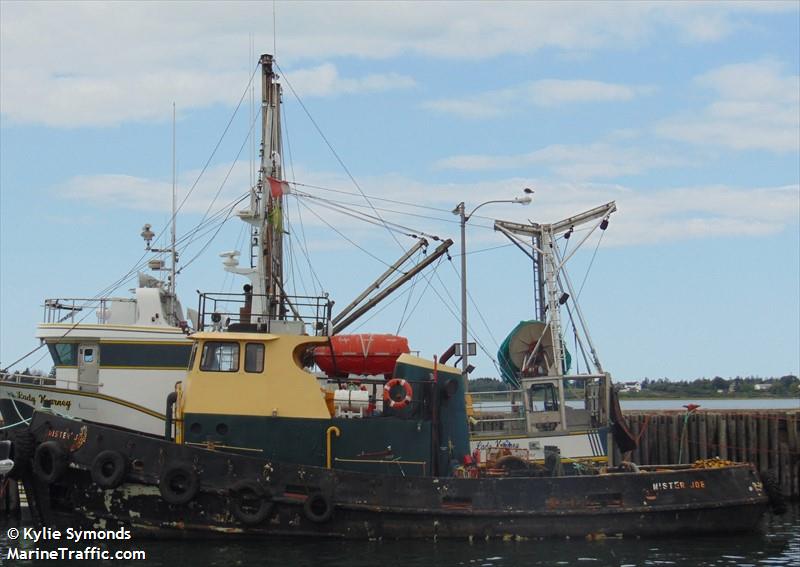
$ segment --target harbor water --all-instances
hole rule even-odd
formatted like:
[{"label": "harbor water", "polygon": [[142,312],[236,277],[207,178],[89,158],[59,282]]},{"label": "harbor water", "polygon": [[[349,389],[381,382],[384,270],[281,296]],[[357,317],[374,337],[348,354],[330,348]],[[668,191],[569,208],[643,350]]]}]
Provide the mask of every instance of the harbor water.
[{"label": "harbor water", "polygon": [[[139,561],[71,562],[72,564],[137,565],[173,567],[274,565],[278,566],[383,567],[463,566],[467,567],[542,566],[704,566],[713,567],[800,566],[800,504],[793,503],[786,514],[780,516],[766,515],[759,533],[658,539],[606,539],[598,541],[573,540],[479,541],[389,541],[351,542],[307,539],[247,541],[223,538],[212,541],[173,541],[131,540],[99,545],[108,550],[144,550],[147,558]],[[0,565],[52,565],[54,561],[8,559],[10,548],[31,549],[39,545],[26,541],[8,539],[8,528],[19,525],[5,522],[0,529]],[[66,545],[71,548],[83,549],[83,544]],[[54,549],[60,545],[50,544],[47,548]]]}]

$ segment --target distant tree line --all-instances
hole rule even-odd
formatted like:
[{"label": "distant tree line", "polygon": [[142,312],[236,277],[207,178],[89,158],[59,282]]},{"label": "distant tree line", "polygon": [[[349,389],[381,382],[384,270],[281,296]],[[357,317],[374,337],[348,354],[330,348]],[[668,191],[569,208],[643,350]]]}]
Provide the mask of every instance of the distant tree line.
[{"label": "distant tree line", "polygon": [[[696,397],[700,396],[711,397],[739,396],[758,397],[800,397],[800,379],[794,375],[785,375],[778,378],[773,377],[767,378],[752,376],[745,377],[723,378],[719,376],[710,379],[705,377],[693,380],[670,380],[666,378],[656,379],[646,378],[640,382],[641,391],[637,392],[625,391],[621,394],[625,397]],[[469,391],[474,392],[503,391],[510,389],[509,385],[496,378],[482,377],[469,380]],[[619,388],[624,383],[617,381],[616,384]]]},{"label": "distant tree line", "polygon": [[667,396],[708,396],[712,397],[729,395],[762,397],[800,397],[800,379],[794,375],[785,375],[778,378],[772,377],[768,378],[752,376],[745,377],[723,378],[719,376],[712,378],[701,378],[693,380],[673,381],[665,378],[653,379],[645,378],[641,383],[641,392],[625,392],[625,396],[638,397]]}]

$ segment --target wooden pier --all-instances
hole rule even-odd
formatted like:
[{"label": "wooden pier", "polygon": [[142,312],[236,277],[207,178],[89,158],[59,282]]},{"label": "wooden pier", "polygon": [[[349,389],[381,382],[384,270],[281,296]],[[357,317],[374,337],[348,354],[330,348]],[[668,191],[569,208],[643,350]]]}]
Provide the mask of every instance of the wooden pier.
[{"label": "wooden pier", "polygon": [[[683,411],[625,411],[631,433],[639,440],[638,447],[623,459],[642,465],[652,465],[676,463],[691,463],[698,460],[718,457],[723,460],[750,462],[756,465],[760,473],[768,473],[778,484],[783,495],[792,499],[800,499],[800,410],[776,410],[764,411],[742,410],[707,410],[699,409],[692,412]],[[616,454],[617,463],[622,456]]]}]

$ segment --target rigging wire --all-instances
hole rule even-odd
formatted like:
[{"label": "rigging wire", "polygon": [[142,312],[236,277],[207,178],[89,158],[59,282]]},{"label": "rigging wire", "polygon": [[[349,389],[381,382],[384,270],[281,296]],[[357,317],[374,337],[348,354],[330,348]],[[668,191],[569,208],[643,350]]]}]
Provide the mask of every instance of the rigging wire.
[{"label": "rigging wire", "polygon": [[601,231],[600,236],[596,245],[591,259],[578,292],[576,300],[580,297],[583,288],[587,280],[596,256],[604,235],[606,231]]},{"label": "rigging wire", "polygon": [[[433,274],[436,276],[446,295],[450,301],[450,305],[446,304],[440,294],[433,288],[442,301],[443,305],[447,308],[455,320],[459,322],[461,321],[461,317],[458,312],[460,308],[456,303],[451,294],[448,288],[441,278],[437,271]],[[477,344],[490,359],[499,373],[499,368],[495,359],[484,346],[478,335],[468,321],[467,324],[468,331]],[[452,259],[448,254],[448,261],[452,264]]]},{"label": "rigging wire", "polygon": [[[88,311],[63,333],[60,338],[64,338],[87,318],[93,312],[87,308],[95,302],[115,291],[121,286],[131,280],[146,264],[145,259],[150,253],[147,249],[124,275],[102,288],[80,306]],[[212,151],[192,185],[180,204],[171,215],[171,223],[175,222],[177,214],[183,207],[197,186],[217,152],[229,130],[251,86],[259,65],[257,64],[252,71],[247,84],[236,106]],[[4,368],[4,372],[36,352],[46,344],[42,342],[39,346]],[[166,229],[160,231],[161,236],[155,242],[160,242],[167,234]],[[44,358],[45,354],[33,364],[37,364]]]},{"label": "rigging wire", "polygon": [[[378,218],[382,218],[371,202],[369,198],[360,186],[332,145],[307,108],[303,101],[293,87],[286,74],[276,62],[276,66],[283,76],[286,83],[289,87],[292,93],[311,122],[345,172],[361,195],[373,209]],[[392,231],[389,231],[389,233],[401,249],[404,248]]]},{"label": "rigging wire", "polygon": [[[453,224],[460,224],[459,220],[415,213],[393,209],[378,207],[368,207],[374,210],[420,218]],[[391,199],[385,199],[372,197],[373,200],[378,200],[414,207],[426,209],[430,209],[441,212],[451,213],[452,211],[408,203]],[[368,208],[366,205],[344,201],[336,201],[328,198],[330,202],[362,208]],[[324,198],[305,192],[299,191],[295,191],[303,196],[323,200]],[[489,229],[493,229],[493,226],[473,222],[472,226]],[[479,215],[474,215],[475,218],[480,218],[488,220],[494,220],[489,217],[483,217]],[[295,183],[295,185],[304,186],[303,184]],[[351,192],[347,194],[353,195]]]},{"label": "rigging wire", "polygon": [[186,243],[185,248],[187,247],[197,239],[213,231],[213,235],[193,257],[181,267],[179,271],[181,272],[194,262],[207,248],[211,243],[224,225],[229,219],[235,208],[246,199],[250,196],[249,191],[228,206],[220,210],[215,216],[221,216],[221,213],[226,213],[216,225],[209,223],[211,226],[206,229],[203,233],[199,234],[195,233],[194,237]]},{"label": "rigging wire", "polygon": [[[485,328],[496,347],[499,348],[499,344],[477,304],[468,289],[467,291],[467,295],[473,307],[478,314]],[[452,262],[450,262],[451,267],[456,275],[459,276],[458,272]]]},{"label": "rigging wire", "polygon": [[[222,288],[228,292],[232,291],[235,279],[233,273],[226,271],[223,279]],[[243,223],[240,228],[239,234],[238,234],[234,250],[240,250],[243,244],[244,233],[247,226]]]},{"label": "rigging wire", "polygon": [[[297,199],[294,201],[300,228],[300,237],[301,253],[306,261],[311,277],[313,288],[315,292],[323,293],[323,285],[312,265],[303,219]],[[289,158],[290,169],[292,178],[292,184],[296,186],[295,177],[295,172],[293,162],[293,155],[289,133],[288,122],[288,112],[283,112],[284,135],[283,137],[286,141]],[[290,234],[290,242],[296,240],[293,230]]]},{"label": "rigging wire", "polygon": [[259,64],[256,64],[251,74],[247,84],[239,99],[237,104],[215,146],[197,177],[179,206],[174,213],[173,218],[182,208],[195,189],[213,159],[236,116],[250,88],[256,73],[259,68]]},{"label": "rigging wire", "polygon": [[[408,294],[406,302],[398,324],[398,329],[396,334],[399,334],[401,328],[402,328],[404,319],[408,310],[413,293],[419,280],[419,273],[416,273],[412,279],[410,286],[410,293]],[[415,267],[419,263],[419,259],[418,259],[420,255],[425,255],[426,251],[423,247],[417,256],[417,259],[414,263]],[[420,295],[421,300],[422,295]]]},{"label": "rigging wire", "polygon": [[467,256],[474,254],[484,253],[485,252],[515,246],[512,242],[508,244],[504,244],[477,250],[467,252],[466,255]]},{"label": "rigging wire", "polygon": [[331,229],[354,246],[369,256],[388,267],[391,267],[391,265],[355,242],[329,223],[310,207],[305,203],[298,201],[299,203],[313,214],[321,221]]},{"label": "rigging wire", "polygon": [[260,109],[256,114],[255,118],[251,121],[249,130],[230,166],[225,176],[213,198],[206,209],[200,222],[202,224],[219,197],[232,172],[236,166],[243,150],[247,145],[248,140],[254,129],[255,123],[261,114]]},{"label": "rigging wire", "polygon": [[365,222],[376,225],[383,225],[392,230],[409,237],[417,238],[421,235],[435,241],[443,240],[439,236],[422,231],[390,221],[386,221],[382,219],[377,219],[373,216],[359,211],[355,211],[342,204],[329,200],[302,193],[299,196],[312,199],[320,203],[320,205]]},{"label": "rigging wire", "polygon": [[[398,327],[397,334],[399,334],[403,326],[409,321],[419,305],[421,301],[432,284],[432,281],[429,277],[426,281],[426,285],[420,294],[415,304],[409,313],[404,322],[401,317],[401,321]],[[440,265],[444,258],[440,257],[433,268],[434,271],[438,270],[439,265]]]}]

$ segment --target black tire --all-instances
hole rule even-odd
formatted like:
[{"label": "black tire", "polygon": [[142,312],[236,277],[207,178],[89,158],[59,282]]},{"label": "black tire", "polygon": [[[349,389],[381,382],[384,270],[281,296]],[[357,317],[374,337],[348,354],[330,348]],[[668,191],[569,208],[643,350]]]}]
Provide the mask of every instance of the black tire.
[{"label": "black tire", "polygon": [[159,483],[159,490],[164,500],[170,504],[179,505],[184,505],[191,501],[197,494],[199,490],[199,479],[197,474],[193,467],[186,463],[182,462],[176,462],[166,466],[161,475]]},{"label": "black tire", "polygon": [[25,474],[31,470],[31,461],[34,455],[36,447],[36,441],[34,437],[26,427],[12,430],[9,436],[12,443],[12,450],[11,457],[15,464],[9,474],[11,478],[18,479],[22,478]]},{"label": "black tire", "polygon": [[328,521],[332,516],[334,508],[331,499],[324,494],[319,492],[309,495],[306,499],[303,506],[304,513],[309,520],[316,523],[323,523]]},{"label": "black tire", "polygon": [[244,480],[236,483],[230,489],[231,512],[234,517],[243,524],[250,525],[260,524],[269,517],[273,509],[273,503],[270,494],[263,489],[257,482]]},{"label": "black tire", "polygon": [[128,459],[118,451],[112,450],[104,450],[96,455],[92,462],[90,471],[92,479],[100,488],[107,489],[112,489],[121,485],[128,471]]},{"label": "black tire", "polygon": [[34,452],[33,463],[33,473],[42,481],[49,484],[55,482],[61,478],[68,467],[69,459],[67,452],[55,441],[46,441],[38,446]]}]

